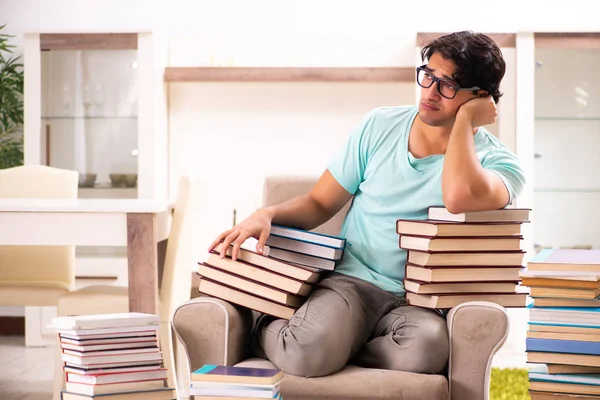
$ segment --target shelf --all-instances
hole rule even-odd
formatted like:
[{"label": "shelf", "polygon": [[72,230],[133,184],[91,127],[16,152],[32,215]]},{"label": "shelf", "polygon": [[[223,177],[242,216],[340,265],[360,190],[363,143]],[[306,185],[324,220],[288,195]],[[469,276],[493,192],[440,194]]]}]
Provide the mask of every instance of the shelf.
[{"label": "shelf", "polygon": [[557,48],[580,49],[596,49],[600,48],[600,32],[534,32],[535,47],[540,48]]},{"label": "shelf", "polygon": [[600,117],[535,117],[536,122],[537,121],[588,121],[600,121]]},{"label": "shelf", "polygon": [[77,116],[79,117],[71,116],[41,116],[42,119],[65,120],[109,120],[122,119],[133,120],[139,118],[136,116]]},{"label": "shelf", "polygon": [[164,78],[165,82],[208,82],[212,81],[231,82],[415,82],[415,69],[411,67],[393,67],[387,68],[381,67],[365,68],[359,67],[225,67],[166,67]]},{"label": "shelf", "polygon": [[559,188],[536,188],[533,192],[540,193],[600,193],[600,188],[588,188],[590,189],[582,188],[563,189]]},{"label": "shelf", "polygon": [[[514,48],[516,45],[516,34],[512,33],[489,33],[483,32],[496,43],[498,47],[505,48]],[[421,47],[428,42],[450,33],[450,32],[443,33],[439,32],[418,32],[417,35],[417,46]]]}]

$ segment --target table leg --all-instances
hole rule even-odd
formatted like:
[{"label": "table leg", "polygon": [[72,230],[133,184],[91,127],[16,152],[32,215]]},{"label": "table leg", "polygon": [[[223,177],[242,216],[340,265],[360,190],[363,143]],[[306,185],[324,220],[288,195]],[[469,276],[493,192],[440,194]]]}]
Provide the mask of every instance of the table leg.
[{"label": "table leg", "polygon": [[155,214],[147,213],[133,213],[127,215],[127,243],[128,265],[129,305],[130,312],[140,312],[145,313],[158,314],[158,262]]}]

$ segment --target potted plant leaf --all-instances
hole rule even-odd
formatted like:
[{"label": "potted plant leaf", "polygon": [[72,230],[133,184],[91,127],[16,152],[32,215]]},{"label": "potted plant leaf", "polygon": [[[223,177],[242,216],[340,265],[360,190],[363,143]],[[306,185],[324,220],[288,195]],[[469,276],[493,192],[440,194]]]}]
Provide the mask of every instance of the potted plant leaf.
[{"label": "potted plant leaf", "polygon": [[23,66],[19,61],[20,57],[12,57],[14,46],[8,42],[13,36],[1,33],[6,25],[0,27],[0,169],[9,168],[23,164],[23,137],[22,133],[23,117],[23,91],[24,81]]}]

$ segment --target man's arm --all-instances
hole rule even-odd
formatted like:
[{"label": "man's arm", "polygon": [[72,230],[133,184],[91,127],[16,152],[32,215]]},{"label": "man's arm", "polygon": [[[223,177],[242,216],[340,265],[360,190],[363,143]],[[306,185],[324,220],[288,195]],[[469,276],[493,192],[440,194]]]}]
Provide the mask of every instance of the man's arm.
[{"label": "man's arm", "polygon": [[484,98],[477,98],[469,101],[459,109],[449,140],[444,159],[442,178],[442,191],[444,206],[452,213],[458,213],[497,209],[502,208],[508,204],[510,197],[509,191],[501,178],[494,172],[483,167],[477,157],[473,135],[473,129],[478,126],[494,123],[497,113],[492,97]]},{"label": "man's arm", "polygon": [[338,182],[328,170],[325,171],[316,184],[308,194],[296,197],[280,204],[266,207],[266,210],[272,218],[272,224],[296,227],[300,229],[309,230],[316,228],[330,219],[351,199],[352,194],[346,191]]},{"label": "man's arm", "polygon": [[236,260],[241,245],[248,238],[253,237],[258,240],[256,250],[261,254],[270,233],[272,223],[309,230],[314,228],[329,220],[349,201],[352,195],[342,187],[327,169],[313,188],[308,194],[296,197],[280,204],[259,209],[235,227],[220,234],[209,247],[208,251],[212,251],[219,243],[223,243],[221,258],[225,257],[226,250],[233,242],[232,259]]}]

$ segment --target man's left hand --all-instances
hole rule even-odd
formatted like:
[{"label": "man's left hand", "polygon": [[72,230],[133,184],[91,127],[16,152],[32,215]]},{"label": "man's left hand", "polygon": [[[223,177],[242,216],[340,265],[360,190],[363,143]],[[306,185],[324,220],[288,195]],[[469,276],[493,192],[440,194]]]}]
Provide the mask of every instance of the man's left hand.
[{"label": "man's left hand", "polygon": [[476,97],[462,104],[459,109],[457,114],[457,118],[466,118],[470,121],[472,126],[475,127],[483,126],[491,124],[495,122],[497,117],[497,107],[492,96],[488,95],[484,97]]}]

